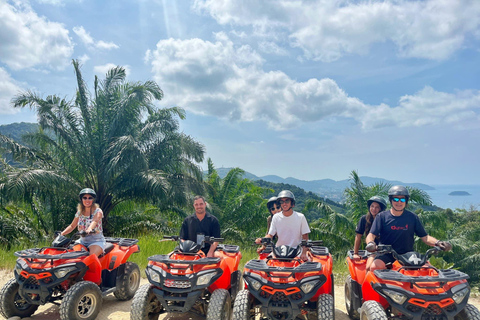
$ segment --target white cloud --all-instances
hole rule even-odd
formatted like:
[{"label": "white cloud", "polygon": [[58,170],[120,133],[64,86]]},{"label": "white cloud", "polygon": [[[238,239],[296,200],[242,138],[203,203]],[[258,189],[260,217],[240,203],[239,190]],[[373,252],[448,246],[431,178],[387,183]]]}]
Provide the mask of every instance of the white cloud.
[{"label": "white cloud", "polygon": [[11,107],[10,100],[17,94],[22,90],[11,77],[9,73],[0,67],[0,114],[14,114],[19,112],[19,109],[15,109]]},{"label": "white cloud", "polygon": [[93,47],[100,49],[106,50],[117,49],[119,48],[119,46],[112,42],[106,42],[101,40],[97,42],[94,41],[93,37],[85,30],[83,26],[79,26],[81,27],[74,27],[73,30],[86,46],[90,48]]},{"label": "white cloud", "polygon": [[439,92],[427,87],[414,95],[401,97],[398,106],[392,107],[385,104],[370,106],[344,92],[333,79],[310,79],[304,82],[297,82],[280,71],[265,72],[262,68],[264,60],[248,46],[237,47],[221,32],[214,43],[198,39],[182,40],[171,39],[159,41],[155,50],[149,50],[146,55],[151,64],[155,79],[165,93],[164,105],[178,105],[195,113],[213,116],[234,121],[264,121],[272,128],[279,130],[289,129],[293,127],[338,117],[355,119],[365,129],[372,129],[390,126],[406,127],[410,126],[445,125],[462,127],[467,119],[472,124],[479,119],[476,113],[480,105],[480,92],[463,91],[452,94]]},{"label": "white cloud", "polygon": [[195,0],[193,7],[196,11],[206,12],[221,24],[230,24],[238,26],[252,26],[256,34],[272,36],[270,30],[289,36],[291,46],[298,47],[303,50],[306,58],[328,62],[336,60],[347,54],[366,54],[374,43],[391,42],[395,44],[399,56],[440,60],[447,59],[465,45],[465,39],[470,35],[478,38],[480,30],[480,1],[466,0],[388,1],[371,1],[367,0],[355,1],[328,0],[318,1],[279,1],[275,0],[258,2],[254,0]]},{"label": "white cloud", "polygon": [[[117,67],[118,66],[112,63],[108,63],[108,64],[97,66],[94,67],[94,73],[98,75],[101,79],[110,69]],[[122,66],[125,70],[126,75],[128,78],[128,76],[131,72],[131,67],[128,65],[124,65]]]},{"label": "white cloud", "polygon": [[11,68],[16,70],[38,66],[47,66],[58,69],[62,69],[68,65],[73,51],[73,44],[69,36],[69,32],[62,24],[49,21],[44,17],[40,17],[26,4],[22,2],[16,2],[12,5],[8,4],[4,1],[0,1],[0,60]]}]

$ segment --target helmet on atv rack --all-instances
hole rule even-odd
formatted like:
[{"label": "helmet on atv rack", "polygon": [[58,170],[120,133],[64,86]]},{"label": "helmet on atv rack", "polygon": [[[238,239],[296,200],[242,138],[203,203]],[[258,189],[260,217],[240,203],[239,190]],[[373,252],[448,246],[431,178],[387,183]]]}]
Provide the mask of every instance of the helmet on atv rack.
[{"label": "helmet on atv rack", "polygon": [[293,193],[289,190],[283,190],[278,194],[277,198],[279,199],[283,198],[287,198],[291,199],[292,205],[296,204],[295,203],[295,198]]},{"label": "helmet on atv rack", "polygon": [[85,188],[81,190],[79,194],[80,202],[82,199],[83,195],[88,194],[95,198],[96,198],[96,193],[93,189],[89,188]]},{"label": "helmet on atv rack", "polygon": [[387,206],[387,204],[384,198],[377,196],[373,196],[367,201],[367,205],[370,209],[371,204],[374,202],[378,203],[379,204],[381,209],[380,211],[382,211],[386,210]]},{"label": "helmet on atv rack", "polygon": [[408,202],[409,198],[409,193],[408,189],[403,186],[399,185],[398,185],[391,187],[388,192],[388,194],[390,202],[391,202],[393,197],[396,196],[405,196],[406,201]]},{"label": "helmet on atv rack", "polygon": [[267,202],[267,207],[270,212],[271,207],[276,203],[278,202],[278,198],[274,196],[274,197],[269,198],[269,200]]}]

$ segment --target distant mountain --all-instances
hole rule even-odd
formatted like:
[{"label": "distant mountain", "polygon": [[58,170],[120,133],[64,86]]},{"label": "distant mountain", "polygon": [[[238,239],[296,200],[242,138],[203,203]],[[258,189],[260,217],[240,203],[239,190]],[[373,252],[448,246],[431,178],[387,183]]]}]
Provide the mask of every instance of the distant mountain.
[{"label": "distant mountain", "polygon": [[23,122],[19,123],[15,123],[4,125],[0,125],[0,134],[4,135],[12,139],[18,143],[24,143],[22,136],[25,134],[35,132],[38,130],[39,126],[37,123],[28,123]]},{"label": "distant mountain", "polygon": [[[343,198],[343,191],[350,185],[351,181],[348,179],[337,181],[330,179],[313,180],[309,181],[302,180],[291,177],[285,178],[285,179],[275,175],[270,175],[259,177],[246,171],[243,177],[254,181],[261,180],[276,183],[281,183],[294,185],[307,191],[310,191],[323,197],[331,199],[337,202],[341,201]],[[366,186],[376,183],[384,183],[394,185],[403,185],[413,187],[424,190],[434,190],[434,187],[420,183],[406,183],[399,181],[393,181],[380,178],[375,178],[366,176],[362,176],[361,179]],[[217,168],[218,175],[223,178],[233,168]]]}]

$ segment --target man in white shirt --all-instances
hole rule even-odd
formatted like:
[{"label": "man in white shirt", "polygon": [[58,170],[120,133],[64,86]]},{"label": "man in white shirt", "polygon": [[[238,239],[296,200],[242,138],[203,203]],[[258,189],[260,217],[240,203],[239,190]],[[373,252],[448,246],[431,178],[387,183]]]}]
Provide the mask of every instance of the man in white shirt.
[{"label": "man in white shirt", "polygon": [[[293,210],[295,203],[295,198],[293,193],[288,190],[284,190],[279,193],[277,197],[283,211],[274,215],[272,221],[268,234],[264,237],[273,238],[276,234],[278,238],[276,246],[285,245],[295,247],[299,245],[302,240],[308,240],[308,235],[310,231],[308,224],[304,215]],[[308,260],[307,255],[307,248],[303,246],[302,250],[301,259],[305,261]],[[262,239],[258,238],[255,243],[260,243]]]}]

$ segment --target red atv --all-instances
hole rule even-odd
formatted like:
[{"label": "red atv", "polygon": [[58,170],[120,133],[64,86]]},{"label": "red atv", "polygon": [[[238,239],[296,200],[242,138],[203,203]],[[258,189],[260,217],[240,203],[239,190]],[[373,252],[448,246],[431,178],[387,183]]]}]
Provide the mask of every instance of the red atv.
[{"label": "red atv", "polygon": [[[270,238],[262,238],[262,243],[266,247],[260,254],[259,259],[249,261],[244,267],[244,278],[246,289],[240,292],[234,304],[233,315],[233,320],[262,319],[294,319],[298,317],[306,318],[310,315],[316,319],[333,320],[335,312],[334,303],[334,278],[332,272],[332,258],[327,248],[322,246],[322,241],[302,241],[301,245],[295,248],[287,246],[274,247]],[[306,262],[300,260],[301,246],[309,247],[308,257],[310,261]]]},{"label": "red atv", "polygon": [[469,275],[453,269],[440,270],[432,266],[427,259],[442,250],[437,247],[430,248],[424,255],[417,252],[408,252],[404,254],[398,254],[388,245],[377,245],[377,254],[392,253],[396,261],[385,269],[366,273],[365,268],[367,256],[367,251],[359,250],[360,260],[353,260],[353,251],[349,251],[346,260],[350,273],[346,280],[345,287],[345,299],[347,312],[352,319],[373,320],[400,319],[427,320],[480,320],[480,314],[476,307],[467,303],[470,292],[470,287],[467,281]]},{"label": "red atv", "polygon": [[65,320],[86,320],[95,319],[99,312],[102,304],[102,297],[112,292],[118,300],[128,300],[132,298],[139,286],[140,278],[140,271],[138,265],[126,261],[132,253],[139,251],[138,240],[122,238],[106,238],[107,243],[104,254],[98,257],[94,254],[90,254],[87,248],[80,244],[73,243],[73,239],[83,235],[77,232],[72,239],[58,235],[52,243],[52,247],[37,248],[14,252],[18,258],[14,271],[15,277],[6,283],[0,291],[0,312],[6,319],[14,316],[27,317],[33,314],[39,306],[50,302],[60,305],[60,319]]},{"label": "red atv", "polygon": [[[164,255],[156,255],[148,258],[149,262],[145,272],[150,284],[143,285],[134,296],[131,309],[131,320],[137,320],[158,319],[161,312],[175,312],[180,313],[191,312],[204,316],[209,320],[229,320],[231,312],[231,301],[234,300],[240,288],[241,278],[241,273],[238,269],[241,256],[238,246],[218,244],[216,252],[220,257],[207,257],[201,249],[201,245],[189,240],[182,241],[179,236],[165,236],[164,238],[179,242],[177,247],[171,253]],[[206,236],[203,243],[221,242],[223,239]]]}]

